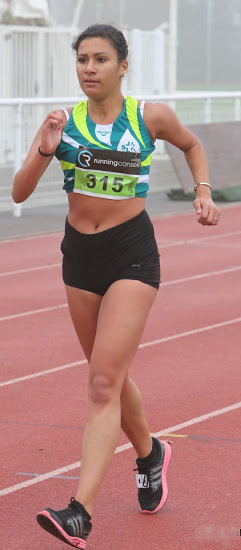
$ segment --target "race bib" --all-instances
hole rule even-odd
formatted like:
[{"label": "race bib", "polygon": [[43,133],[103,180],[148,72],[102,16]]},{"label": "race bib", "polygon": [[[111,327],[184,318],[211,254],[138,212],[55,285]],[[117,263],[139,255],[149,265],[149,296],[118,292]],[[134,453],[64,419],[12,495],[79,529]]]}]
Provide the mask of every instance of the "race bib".
[{"label": "race bib", "polygon": [[81,145],[78,151],[76,160],[75,177],[74,192],[94,195],[108,198],[122,198],[135,196],[135,188],[139,178],[140,173],[141,153],[124,152],[102,149],[86,148]]}]

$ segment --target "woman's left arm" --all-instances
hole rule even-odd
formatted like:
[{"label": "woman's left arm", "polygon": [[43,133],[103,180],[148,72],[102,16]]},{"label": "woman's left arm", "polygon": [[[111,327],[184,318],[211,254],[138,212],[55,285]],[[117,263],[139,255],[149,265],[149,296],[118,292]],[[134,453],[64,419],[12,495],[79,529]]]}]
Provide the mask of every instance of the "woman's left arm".
[{"label": "woman's left arm", "polygon": [[181,123],[173,110],[168,106],[164,104],[152,104],[148,103],[145,108],[145,122],[154,140],[159,139],[166,140],[183,151],[188,165],[193,176],[194,183],[197,184],[196,191],[196,197],[193,204],[197,214],[197,221],[203,225],[217,225],[220,215],[220,211],[214,203],[211,196],[211,191],[209,187],[205,185],[197,185],[202,182],[209,183],[209,175],[207,158],[203,147],[197,136]]}]

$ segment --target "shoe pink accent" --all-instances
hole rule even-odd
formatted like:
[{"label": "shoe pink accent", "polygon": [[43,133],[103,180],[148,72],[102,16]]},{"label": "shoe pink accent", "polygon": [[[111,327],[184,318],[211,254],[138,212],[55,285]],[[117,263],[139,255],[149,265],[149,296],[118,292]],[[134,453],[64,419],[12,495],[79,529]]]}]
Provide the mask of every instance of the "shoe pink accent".
[{"label": "shoe pink accent", "polygon": [[61,527],[51,516],[48,511],[43,510],[39,515],[47,517],[49,521],[53,524],[62,536],[64,541],[65,541],[72,546],[82,550],[85,550],[86,546],[86,541],[77,537],[72,537],[67,534]]},{"label": "shoe pink accent", "polygon": [[164,505],[167,499],[168,493],[168,491],[166,477],[167,470],[171,459],[171,447],[166,441],[162,441],[163,444],[165,448],[165,453],[163,465],[161,475],[162,488],[163,490],[162,497],[160,502],[156,509],[152,511],[146,510],[142,510],[142,513],[149,514],[149,515],[157,513]]}]

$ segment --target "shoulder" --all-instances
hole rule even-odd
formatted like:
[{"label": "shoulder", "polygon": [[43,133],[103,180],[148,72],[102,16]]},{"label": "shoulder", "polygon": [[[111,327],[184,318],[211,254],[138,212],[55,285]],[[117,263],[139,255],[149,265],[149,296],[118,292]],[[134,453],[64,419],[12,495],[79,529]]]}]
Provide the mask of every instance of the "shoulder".
[{"label": "shoulder", "polygon": [[153,140],[159,139],[167,141],[174,145],[183,151],[189,150],[198,140],[197,136],[189,129],[181,123],[173,109],[169,106],[163,103],[156,103],[154,104],[147,102],[145,106],[144,115],[144,121],[149,132]]},{"label": "shoulder", "polygon": [[173,109],[166,104],[162,103],[155,103],[145,102],[144,114],[143,118],[149,132],[153,139],[165,139],[166,129],[171,125],[179,123],[178,119]]}]

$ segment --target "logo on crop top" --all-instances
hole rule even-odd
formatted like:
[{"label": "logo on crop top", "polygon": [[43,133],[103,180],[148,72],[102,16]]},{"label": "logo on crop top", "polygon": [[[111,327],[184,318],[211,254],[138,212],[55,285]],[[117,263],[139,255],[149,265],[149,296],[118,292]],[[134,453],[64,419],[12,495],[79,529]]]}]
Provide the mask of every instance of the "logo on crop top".
[{"label": "logo on crop top", "polygon": [[136,152],[140,152],[140,146],[138,142],[128,129],[127,129],[121,138],[118,145],[117,149],[118,151],[129,152],[133,153]]},{"label": "logo on crop top", "polygon": [[83,167],[86,168],[90,167],[91,158],[93,155],[94,154],[87,150],[82,150],[78,155],[78,160],[79,164]]},{"label": "logo on crop top", "polygon": [[110,172],[121,173],[133,175],[140,175],[141,153],[136,153],[112,150],[109,150],[96,148],[80,146],[77,154],[76,163],[76,169],[90,172],[92,171],[105,172],[103,173]]}]

